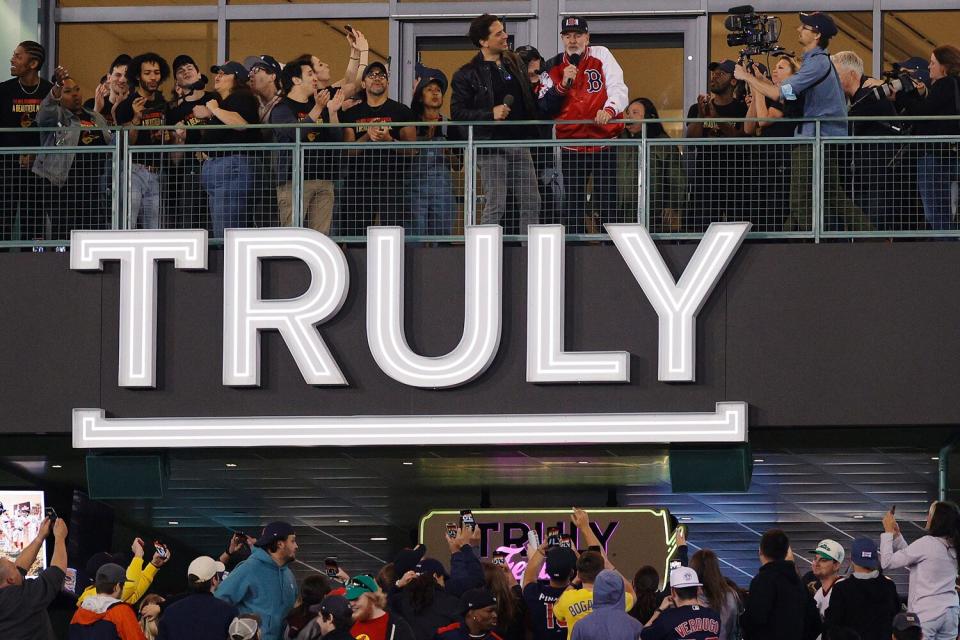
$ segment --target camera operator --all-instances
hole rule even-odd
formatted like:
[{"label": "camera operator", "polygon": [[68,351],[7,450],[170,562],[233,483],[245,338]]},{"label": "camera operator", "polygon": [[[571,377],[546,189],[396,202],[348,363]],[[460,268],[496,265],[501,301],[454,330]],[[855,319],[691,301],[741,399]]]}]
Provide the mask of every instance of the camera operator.
[{"label": "camera operator", "polygon": [[[931,83],[930,88],[916,80],[910,80],[917,91],[907,91],[904,86],[898,90],[897,83],[890,83],[898,104],[906,115],[916,116],[931,115],[960,115],[960,49],[952,45],[944,45],[934,49],[930,57],[929,68]],[[957,152],[949,143],[926,143],[918,158],[917,173],[918,188],[923,203],[924,215],[930,229],[937,230],[957,228],[952,216],[951,195],[951,183],[958,179]],[[916,121],[913,131],[915,135],[957,135],[960,131],[957,120]]]},{"label": "camera operator", "polygon": [[[847,137],[847,101],[827,51],[830,39],[839,32],[831,16],[822,12],[800,13],[798,40],[804,52],[800,70],[778,85],[752,74],[742,65],[736,66],[735,77],[748,83],[753,93],[789,103],[802,100],[802,118],[820,119],[820,135],[827,137]],[[826,225],[828,229],[853,231],[870,230],[871,226],[862,211],[845,196],[840,179],[838,162],[835,156],[829,155],[824,164],[824,182]],[[812,202],[812,149],[805,145],[796,147],[793,152],[790,214],[785,223],[785,230],[803,230],[811,228]],[[815,136],[817,129],[816,121],[811,120],[800,123],[797,132],[798,136]]]},{"label": "camera operator", "polygon": [[[889,209],[890,203],[901,204],[892,189],[896,182],[893,176],[891,158],[896,157],[897,149],[894,144],[866,142],[843,147],[847,154],[843,164],[851,169],[848,179],[847,191],[868,216],[876,229],[886,228],[895,212]],[[849,131],[851,136],[883,136],[896,135],[900,130],[892,126],[892,120],[896,118],[896,108],[883,92],[875,90],[882,82],[864,75],[863,60],[853,51],[842,51],[830,57],[838,73],[841,86],[850,103],[849,116],[869,116],[890,118],[884,121],[849,121]]]}]

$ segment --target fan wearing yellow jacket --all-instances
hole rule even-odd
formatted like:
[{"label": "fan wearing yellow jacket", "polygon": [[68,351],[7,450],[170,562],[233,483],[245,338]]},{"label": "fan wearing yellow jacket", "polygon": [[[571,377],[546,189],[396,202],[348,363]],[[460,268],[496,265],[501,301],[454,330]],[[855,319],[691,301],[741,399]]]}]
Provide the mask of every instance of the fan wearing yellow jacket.
[{"label": "fan wearing yellow jacket", "polygon": [[[132,605],[141,599],[150,587],[158,570],[170,559],[169,551],[165,558],[155,553],[150,563],[144,564],[144,547],[142,538],[135,538],[131,546],[134,556],[126,569],[125,581],[120,598],[123,602]],[[77,599],[78,608],[85,599],[96,594],[95,585],[89,585]],[[102,554],[104,562],[98,564],[112,561],[107,553]]]}]

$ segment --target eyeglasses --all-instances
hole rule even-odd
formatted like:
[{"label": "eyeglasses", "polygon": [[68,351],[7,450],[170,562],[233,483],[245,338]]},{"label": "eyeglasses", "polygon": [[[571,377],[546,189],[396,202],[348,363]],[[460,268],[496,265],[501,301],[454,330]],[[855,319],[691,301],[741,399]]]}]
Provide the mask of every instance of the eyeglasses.
[{"label": "eyeglasses", "polygon": [[370,79],[387,79],[388,75],[382,72],[370,72],[366,77]]}]

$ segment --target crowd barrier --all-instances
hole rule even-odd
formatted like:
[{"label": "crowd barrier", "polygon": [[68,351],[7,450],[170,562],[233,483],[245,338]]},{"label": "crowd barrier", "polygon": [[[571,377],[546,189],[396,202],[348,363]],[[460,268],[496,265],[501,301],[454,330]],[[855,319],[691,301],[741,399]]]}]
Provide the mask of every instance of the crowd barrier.
[{"label": "crowd barrier", "polygon": [[[109,145],[0,148],[0,246],[64,246],[72,229],[208,228],[215,243],[225,227],[311,227],[345,243],[363,242],[367,225],[402,225],[410,242],[460,241],[465,225],[501,223],[508,239],[523,239],[528,224],[564,223],[569,240],[603,240],[605,223],[638,222],[660,239],[697,239],[713,221],[750,220],[752,238],[798,238],[819,241],[826,238],[960,236],[957,214],[960,136],[822,137],[814,137],[708,139],[648,136],[649,120],[637,137],[608,140],[479,140],[474,133],[491,123],[447,123],[447,139],[415,142],[314,143],[308,140],[309,129],[299,128],[294,142],[233,145],[166,144],[171,128],[141,128],[162,143],[149,146],[130,144],[130,129],[118,129]],[[256,125],[269,140],[270,126]],[[529,127],[549,125],[535,120]]]}]

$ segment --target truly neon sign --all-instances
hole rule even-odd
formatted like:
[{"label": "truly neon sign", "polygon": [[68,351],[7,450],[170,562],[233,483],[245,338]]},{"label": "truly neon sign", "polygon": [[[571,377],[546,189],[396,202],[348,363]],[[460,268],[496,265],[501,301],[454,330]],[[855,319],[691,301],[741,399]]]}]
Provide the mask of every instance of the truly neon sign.
[{"label": "truly neon sign", "polygon": [[[486,432],[482,443],[623,442],[741,442],[746,440],[746,404],[719,403],[714,413],[680,414],[611,414],[420,416],[410,423],[407,416],[327,416],[303,418],[165,418],[134,420],[107,419],[101,409],[74,411],[75,446],[242,446],[260,444],[256,434],[269,426],[273,443],[282,444],[285,436],[300,444],[461,444],[468,440],[445,440],[442,433],[458,426]],[[306,383],[317,387],[350,385],[324,340],[320,327],[338,314],[349,293],[349,272],[344,251],[329,238],[310,229],[283,228],[275,229],[227,229],[224,246],[222,384],[235,387],[260,386],[260,334],[278,331]],[[368,347],[379,368],[392,379],[416,388],[443,389],[466,385],[487,370],[499,351],[502,327],[502,227],[483,224],[465,229],[465,297],[462,339],[454,349],[442,356],[424,356],[411,349],[404,331],[404,230],[399,227],[369,227],[367,239],[366,330]],[[156,386],[157,262],[171,259],[177,269],[205,271],[209,254],[205,230],[72,231],[71,269],[102,270],[106,261],[120,261],[118,386],[150,389]],[[742,243],[751,223],[712,223],[680,278],[675,280],[645,227],[635,224],[607,224],[607,231],[659,319],[658,380],[668,382],[695,381],[696,317]],[[561,225],[534,225],[529,228],[526,381],[534,383],[628,383],[630,354],[626,351],[580,352],[565,350],[564,303],[564,237]],[[308,290],[294,299],[263,299],[259,274],[264,260],[293,259],[305,263],[311,275]]]}]

